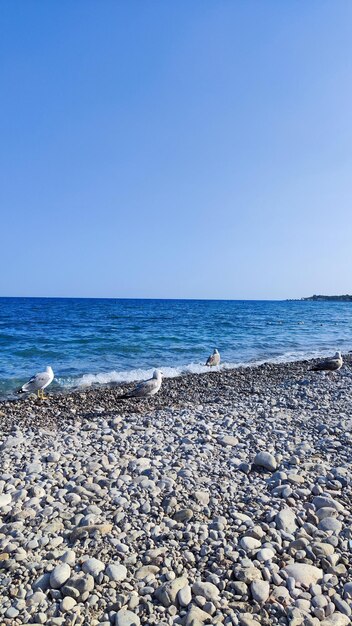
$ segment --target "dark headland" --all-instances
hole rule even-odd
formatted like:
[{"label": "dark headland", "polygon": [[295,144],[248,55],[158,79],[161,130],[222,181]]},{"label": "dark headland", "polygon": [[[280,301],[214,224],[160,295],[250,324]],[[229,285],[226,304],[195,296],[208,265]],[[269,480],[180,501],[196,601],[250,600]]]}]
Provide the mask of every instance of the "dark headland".
[{"label": "dark headland", "polygon": [[288,301],[333,301],[348,302],[352,302],[352,295],[347,294],[341,295],[318,295],[314,294],[314,295],[308,297],[304,297],[297,299],[288,299]]},{"label": "dark headland", "polygon": [[307,297],[301,298],[302,301],[341,301],[345,302],[348,301],[348,302],[352,301],[352,295],[344,294],[346,295],[315,295]]}]

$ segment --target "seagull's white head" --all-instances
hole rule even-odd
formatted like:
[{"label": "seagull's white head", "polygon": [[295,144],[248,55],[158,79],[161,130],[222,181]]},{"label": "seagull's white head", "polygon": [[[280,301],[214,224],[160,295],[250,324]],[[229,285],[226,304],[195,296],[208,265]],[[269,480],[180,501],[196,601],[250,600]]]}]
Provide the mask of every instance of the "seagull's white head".
[{"label": "seagull's white head", "polygon": [[341,352],[339,351],[338,350],[335,354],[335,358],[340,359],[341,359]]},{"label": "seagull's white head", "polygon": [[163,372],[161,370],[157,369],[155,371],[154,369],[153,378],[156,379],[161,379],[163,375]]},{"label": "seagull's white head", "polygon": [[49,375],[53,375],[53,371],[51,367],[52,366],[48,366],[46,367],[46,371]]},{"label": "seagull's white head", "polygon": [[218,349],[216,348],[214,348],[214,352],[212,353],[216,354],[219,354]]}]

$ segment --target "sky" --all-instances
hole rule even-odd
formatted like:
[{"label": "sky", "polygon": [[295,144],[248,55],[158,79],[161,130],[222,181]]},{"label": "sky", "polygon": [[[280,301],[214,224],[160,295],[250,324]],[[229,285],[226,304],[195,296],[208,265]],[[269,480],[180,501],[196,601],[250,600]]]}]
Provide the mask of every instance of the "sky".
[{"label": "sky", "polygon": [[0,296],[280,299],[322,294],[352,293],[352,76],[351,1],[318,0],[281,2],[274,0],[65,0],[44,2],[40,0],[0,0],[0,238]]}]

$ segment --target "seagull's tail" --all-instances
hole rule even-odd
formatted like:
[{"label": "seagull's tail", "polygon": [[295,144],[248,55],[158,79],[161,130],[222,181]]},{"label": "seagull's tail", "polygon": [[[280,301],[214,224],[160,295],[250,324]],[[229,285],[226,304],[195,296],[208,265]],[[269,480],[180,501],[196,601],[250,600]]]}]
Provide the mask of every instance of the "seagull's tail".
[{"label": "seagull's tail", "polygon": [[25,393],[25,391],[22,387],[16,391],[17,394],[21,394]]},{"label": "seagull's tail", "polygon": [[124,395],[120,395],[116,398],[119,402],[119,400],[128,399],[132,397],[134,397],[130,394],[122,394]]}]

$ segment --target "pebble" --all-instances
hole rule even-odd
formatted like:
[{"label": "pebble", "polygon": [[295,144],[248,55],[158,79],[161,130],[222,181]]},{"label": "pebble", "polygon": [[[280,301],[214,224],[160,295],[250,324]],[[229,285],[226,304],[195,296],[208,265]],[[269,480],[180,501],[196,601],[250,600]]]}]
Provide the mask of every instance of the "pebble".
[{"label": "pebble", "polygon": [[268,599],[270,592],[270,587],[269,582],[262,580],[254,580],[251,584],[251,591],[253,599],[258,603],[263,604]]},{"label": "pebble", "polygon": [[331,507],[322,507],[318,509],[317,510],[317,517],[319,521],[320,521],[328,517],[335,517],[338,515],[338,511],[335,508]]},{"label": "pebble", "polygon": [[11,494],[7,493],[5,494],[1,494],[0,497],[0,508],[2,508],[6,507],[11,503],[12,499],[12,498]]},{"label": "pebble", "polygon": [[116,564],[110,563],[106,568],[105,574],[107,575],[110,580],[117,582],[125,580],[127,576],[127,569],[124,565],[120,564]]},{"label": "pebble", "polygon": [[179,591],[181,589],[188,584],[188,579],[183,576],[167,582],[163,584],[156,590],[155,594],[156,598],[160,601],[163,606],[168,607],[173,604],[175,604],[176,598]]},{"label": "pebble", "polygon": [[192,593],[197,596],[201,596],[212,602],[217,602],[219,599],[219,591],[217,587],[213,584],[209,582],[202,582],[198,581],[200,582],[195,582],[192,586]]},{"label": "pebble", "polygon": [[193,513],[192,509],[188,508],[187,508],[177,511],[174,515],[174,519],[178,522],[184,522],[188,521],[193,517]]},{"label": "pebble", "polygon": [[61,610],[64,612],[68,612],[72,610],[76,605],[77,603],[75,599],[69,596],[65,596],[61,602]]},{"label": "pebble", "polygon": [[116,614],[115,621],[115,626],[139,626],[140,624],[140,618],[134,613],[128,610],[124,609],[120,609]]},{"label": "pebble", "polygon": [[238,438],[230,435],[223,435],[218,438],[218,443],[219,443],[224,446],[236,446],[238,443]]},{"label": "pebble", "polygon": [[296,516],[294,512],[290,509],[287,508],[282,510],[276,515],[275,520],[276,526],[279,530],[283,530],[287,533],[292,534],[294,533],[297,527],[296,520]]},{"label": "pebble", "polygon": [[257,550],[261,547],[261,542],[258,540],[254,538],[249,536],[244,536],[240,541],[240,546],[246,551],[252,551]]},{"label": "pebble", "polygon": [[276,470],[277,466],[277,463],[274,456],[270,453],[265,451],[260,451],[255,457],[253,463],[254,465],[262,467],[272,472]]},{"label": "pebble", "polygon": [[209,621],[209,614],[198,607],[192,604],[187,614],[185,622],[185,626],[201,626],[205,622]]},{"label": "pebble", "polygon": [[158,573],[160,568],[158,566],[152,565],[147,565],[141,567],[136,571],[134,575],[137,580],[142,580],[150,576],[154,576]]},{"label": "pebble", "polygon": [[320,622],[320,626],[349,626],[350,624],[350,618],[347,616],[338,612],[335,612],[334,614],[324,619]]},{"label": "pebble", "polygon": [[262,548],[257,552],[256,557],[259,561],[270,561],[275,557],[275,553],[272,549],[268,548]]},{"label": "pebble", "polygon": [[284,572],[290,577],[294,579],[296,583],[299,583],[307,587],[318,582],[323,576],[323,571],[319,568],[315,566],[305,563],[294,563],[289,565],[284,568]]},{"label": "pebble", "polygon": [[238,580],[247,584],[251,583],[254,580],[258,579],[262,579],[262,575],[260,570],[254,566],[242,567],[244,566],[238,566],[240,567],[235,567],[234,572],[234,577]]},{"label": "pebble", "polygon": [[186,607],[190,604],[192,600],[192,596],[191,587],[187,584],[182,588],[180,589],[177,595],[177,598],[179,603],[181,607]]},{"label": "pebble", "polygon": [[100,573],[101,572],[105,570],[105,564],[101,561],[95,558],[89,558],[83,562],[82,566],[82,570],[86,573],[90,574],[94,577],[97,577]]},{"label": "pebble", "polygon": [[54,568],[50,575],[50,586],[54,589],[58,589],[63,586],[66,581],[70,578],[71,572],[71,567],[66,563],[61,563]]},{"label": "pebble", "polygon": [[210,500],[210,496],[209,492],[205,491],[197,490],[194,494],[195,498],[197,501],[199,503],[204,506],[206,506],[208,505]]},{"label": "pebble", "polygon": [[239,620],[240,625],[243,626],[261,626],[260,622],[253,617],[252,615],[248,614],[242,614],[244,615],[240,615]]},{"label": "pebble", "polygon": [[317,510],[321,508],[329,507],[333,508],[338,511],[342,509],[343,507],[335,500],[329,496],[318,495],[313,498],[312,503]]},{"label": "pebble", "polygon": [[345,615],[350,616],[351,616],[352,612],[350,605],[343,599],[341,597],[339,594],[335,594],[332,598],[333,602],[338,610],[339,611]]},{"label": "pebble", "polygon": [[340,532],[342,528],[342,524],[339,520],[334,517],[326,517],[320,521],[318,525],[318,529],[320,530],[327,531],[331,531],[335,533],[340,533]]}]

